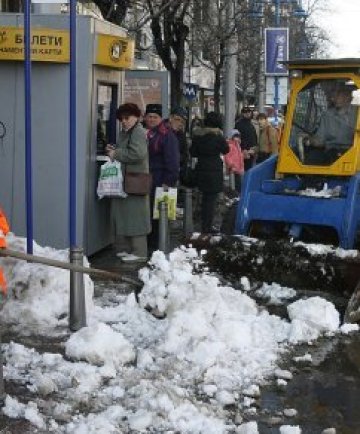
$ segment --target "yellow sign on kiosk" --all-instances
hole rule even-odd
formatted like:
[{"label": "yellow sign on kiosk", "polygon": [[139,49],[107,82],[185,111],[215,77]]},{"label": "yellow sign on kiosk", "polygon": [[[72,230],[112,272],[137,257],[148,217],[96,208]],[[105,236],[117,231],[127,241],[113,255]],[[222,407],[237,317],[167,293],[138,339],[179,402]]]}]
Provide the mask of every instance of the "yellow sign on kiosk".
[{"label": "yellow sign on kiosk", "polygon": [[123,69],[129,69],[133,67],[135,45],[134,41],[129,38],[103,34],[97,34],[97,47],[95,63],[99,65],[110,66],[108,67]]},{"label": "yellow sign on kiosk", "polygon": [[[70,47],[69,32],[65,30],[60,30],[44,28],[33,28],[31,31],[31,60],[35,61],[46,62],[68,63],[70,60]],[[24,32],[23,28],[15,27],[0,27],[0,60],[9,60],[20,61],[24,60],[25,47],[24,46]]]}]

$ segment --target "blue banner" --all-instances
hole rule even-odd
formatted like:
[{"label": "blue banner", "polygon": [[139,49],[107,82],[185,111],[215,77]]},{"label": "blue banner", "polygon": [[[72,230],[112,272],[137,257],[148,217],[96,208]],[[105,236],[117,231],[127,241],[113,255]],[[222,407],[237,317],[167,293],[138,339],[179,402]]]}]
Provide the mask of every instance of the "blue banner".
[{"label": "blue banner", "polygon": [[288,60],[289,47],[288,38],[288,28],[265,28],[265,75],[279,76],[283,76],[288,74],[286,65],[280,63]]}]

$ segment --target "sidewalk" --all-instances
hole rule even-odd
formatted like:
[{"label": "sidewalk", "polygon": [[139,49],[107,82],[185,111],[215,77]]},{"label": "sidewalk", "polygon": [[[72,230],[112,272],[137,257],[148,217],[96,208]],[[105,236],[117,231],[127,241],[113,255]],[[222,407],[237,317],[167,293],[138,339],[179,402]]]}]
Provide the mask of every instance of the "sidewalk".
[{"label": "sidewalk", "polygon": [[[107,271],[116,272],[131,277],[137,277],[138,270],[144,266],[144,263],[126,263],[116,256],[117,252],[124,250],[120,242],[111,245],[93,255],[88,258],[91,267],[102,269]],[[170,251],[171,251],[182,243],[184,239],[183,232],[183,218],[179,214],[178,220],[169,222],[170,238]]]},{"label": "sidewalk", "polygon": [[[116,255],[116,253],[123,250],[121,243],[115,243],[100,251],[88,258],[91,266],[97,268],[109,271],[121,273],[127,276],[136,277],[138,271],[144,264],[136,264],[124,263]],[[238,194],[235,192],[231,192],[226,187],[224,193],[219,194],[214,221],[214,226],[220,228],[231,203]],[[170,240],[170,252],[185,241],[183,230],[183,225],[184,210],[180,208],[183,212],[177,212],[177,220],[169,222]],[[193,232],[200,232],[200,218],[201,196],[195,189],[193,192]],[[229,229],[229,233],[232,233],[233,228]]]}]

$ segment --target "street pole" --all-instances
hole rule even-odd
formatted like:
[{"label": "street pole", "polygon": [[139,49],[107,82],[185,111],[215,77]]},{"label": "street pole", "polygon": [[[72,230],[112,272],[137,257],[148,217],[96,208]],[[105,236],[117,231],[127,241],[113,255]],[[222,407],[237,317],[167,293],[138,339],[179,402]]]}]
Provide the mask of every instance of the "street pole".
[{"label": "street pole", "polygon": [[[236,90],[236,81],[237,59],[236,53],[237,49],[236,39],[233,34],[229,38],[226,45],[226,53],[225,86],[224,92],[225,94],[225,127],[224,129],[225,135],[227,138],[234,127],[235,121]],[[232,0],[228,0],[226,8],[226,29],[231,29],[234,25],[234,6]]]},{"label": "street pole", "polygon": [[26,203],[26,219],[27,253],[32,254],[33,252],[33,203],[32,180],[32,117],[31,90],[32,73],[31,56],[31,0],[26,0],[24,6],[24,49],[25,53],[24,60],[24,69],[25,105],[25,181]]},{"label": "street pole", "polygon": [[[276,127],[278,124],[278,119],[279,99],[279,77],[275,75],[274,80],[274,120]],[[280,0],[275,0],[275,27],[279,28],[280,22]]]},{"label": "street pole", "polygon": [[[77,197],[76,193],[77,185],[77,91],[77,8],[77,0],[70,0],[70,70],[69,79],[70,83],[69,102],[69,231],[70,253],[70,261],[72,264],[83,265],[83,249],[77,245]],[[74,332],[86,326],[86,310],[85,299],[84,278],[82,274],[71,271],[70,276],[69,324],[69,328]]]},{"label": "street pole", "polygon": [[259,113],[264,113],[265,109],[265,84],[264,63],[264,57],[263,53],[264,45],[264,37],[263,39],[264,34],[263,27],[262,18],[260,18],[260,39],[261,51],[260,55],[259,74],[258,87],[259,85],[258,104],[258,109]]}]

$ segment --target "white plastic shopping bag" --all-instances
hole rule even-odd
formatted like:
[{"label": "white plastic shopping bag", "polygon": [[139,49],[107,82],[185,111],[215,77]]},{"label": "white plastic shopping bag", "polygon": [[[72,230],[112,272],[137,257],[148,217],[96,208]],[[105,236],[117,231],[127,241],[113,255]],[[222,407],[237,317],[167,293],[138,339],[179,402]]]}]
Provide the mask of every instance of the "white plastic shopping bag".
[{"label": "white plastic shopping bag", "polygon": [[104,197],[125,197],[128,195],[124,192],[123,185],[123,179],[120,162],[116,161],[109,161],[100,166],[100,172],[97,189],[97,194],[100,199]]},{"label": "white plastic shopping bag", "polygon": [[159,219],[159,203],[163,201],[167,202],[168,208],[168,220],[176,220],[177,195],[177,188],[169,188],[166,190],[162,187],[156,187],[155,194],[153,214],[153,219]]}]

